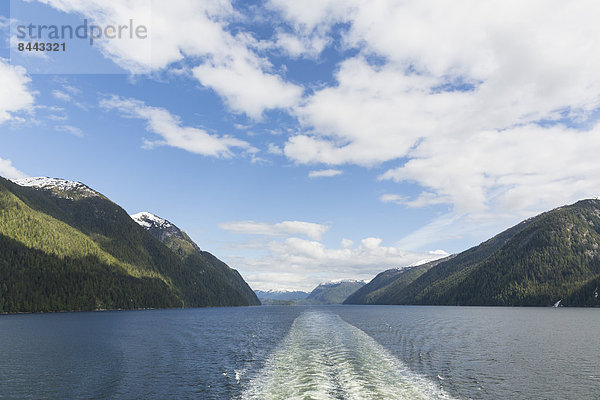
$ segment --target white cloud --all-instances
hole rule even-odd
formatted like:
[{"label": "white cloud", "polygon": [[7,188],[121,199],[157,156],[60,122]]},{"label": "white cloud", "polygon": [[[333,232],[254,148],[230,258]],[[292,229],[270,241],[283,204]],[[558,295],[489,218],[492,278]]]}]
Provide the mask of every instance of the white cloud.
[{"label": "white cloud", "polygon": [[403,195],[393,194],[384,194],[379,197],[382,202],[389,203],[403,204],[407,201],[407,197]]},{"label": "white cloud", "polygon": [[56,89],[51,92],[53,97],[59,100],[71,103],[77,107],[85,111],[88,111],[88,106],[83,103],[74,99],[81,96],[81,90],[73,86],[67,84],[63,84],[62,87],[63,90]]},{"label": "white cloud", "polygon": [[285,156],[297,163],[337,165],[354,164],[368,166],[397,162],[398,166],[383,174],[380,178],[419,184],[423,189],[418,196],[384,195],[380,200],[412,207],[447,204],[454,206],[452,225],[445,225],[445,216],[429,227],[430,239],[441,232],[432,230],[436,225],[450,230],[466,221],[487,227],[487,216],[493,213],[508,221],[582,198],[598,195],[600,184],[599,167],[600,127],[596,121],[600,103],[600,41],[600,28],[594,16],[600,11],[600,3],[593,1],[570,2],[552,1],[453,2],[407,1],[339,2],[331,0],[312,8],[281,1],[274,1],[290,24],[307,27],[295,31],[300,40],[304,30],[324,24],[348,23],[343,35],[343,46],[358,49],[358,54],[341,62],[335,76],[335,84],[317,90],[294,110],[304,128],[296,135],[290,137],[284,147]]},{"label": "white cloud", "polygon": [[34,102],[34,95],[29,86],[31,81],[24,68],[17,66],[12,66],[6,63],[4,59],[0,59],[0,87],[3,89],[0,92],[0,124],[9,120],[14,117],[14,113],[21,111],[25,111],[32,110]]},{"label": "white cloud", "polygon": [[229,106],[235,111],[241,111],[254,118],[260,118],[264,109],[287,108],[294,106],[300,99],[302,92],[301,88],[293,84],[285,82],[282,78],[276,75],[264,73],[261,69],[254,65],[252,61],[244,58],[231,61],[216,63],[205,63],[193,69],[193,74],[203,85],[211,87],[224,98]]},{"label": "white cloud", "polygon": [[315,135],[301,134],[290,138],[285,146],[285,154],[294,161],[307,164],[324,163],[334,165],[349,163],[369,166],[405,156],[419,138],[424,135],[433,134],[438,127],[437,122],[433,121],[425,103],[428,98],[431,86],[436,85],[436,80],[426,76],[406,76],[394,66],[372,67],[364,57],[358,57],[342,62],[336,75],[338,86],[325,88],[317,91],[301,107],[296,110],[301,122],[314,130]]},{"label": "white cloud", "polygon": [[330,42],[326,36],[322,33],[318,34],[299,36],[283,32],[278,32],[275,41],[274,47],[283,49],[288,56],[292,58],[297,58],[303,56],[315,58],[319,55]]},{"label": "white cloud", "polygon": [[164,108],[148,106],[140,100],[123,98],[114,96],[101,100],[100,106],[109,110],[115,109],[127,117],[136,118],[146,120],[148,130],[161,136],[163,140],[159,141],[147,141],[145,146],[150,147],[158,145],[167,145],[179,148],[202,155],[220,157],[233,157],[233,148],[240,148],[252,152],[256,150],[246,142],[233,137],[210,134],[202,129],[182,125],[179,117],[171,114]]},{"label": "white cloud", "polygon": [[53,114],[49,114],[47,118],[52,121],[65,121],[69,118],[65,115]]},{"label": "white cloud", "polygon": [[81,95],[82,91],[78,88],[71,85],[65,84],[63,85],[63,89],[73,95]]},{"label": "white cloud", "polygon": [[309,178],[330,177],[341,175],[343,171],[335,169],[327,169],[325,170],[318,170],[310,171],[309,174]]},{"label": "white cloud", "polygon": [[323,234],[329,230],[329,226],[320,224],[301,221],[285,221],[273,224],[251,221],[239,221],[219,224],[219,228],[232,232],[237,233],[257,235],[278,236],[303,235],[315,240],[320,240]]},{"label": "white cloud", "polygon": [[19,179],[27,177],[27,175],[17,169],[13,166],[11,161],[0,158],[0,176],[4,177],[8,179]]},{"label": "white cloud", "polygon": [[53,90],[52,93],[53,97],[54,97],[57,99],[69,102],[71,101],[71,97],[69,94],[59,90]]},{"label": "white cloud", "polygon": [[55,127],[56,131],[66,132],[70,134],[78,137],[82,137],[84,136],[82,131],[80,128],[70,125],[60,125]]},{"label": "white cloud", "polygon": [[483,131],[466,141],[459,138],[449,138],[424,141],[413,154],[413,158],[400,167],[388,171],[382,175],[382,179],[391,179],[397,181],[417,181],[430,190],[424,192],[415,201],[417,206],[451,201],[459,212],[482,212],[489,208],[533,213],[579,199],[596,196],[600,191],[600,159],[595,155],[600,147],[600,126],[588,131],[579,131],[559,126],[545,129],[533,124],[502,131]]},{"label": "white cloud", "polygon": [[[120,2],[61,0],[41,0],[65,11],[78,12],[105,21],[127,21],[131,18],[150,27],[150,42],[113,41],[100,43],[106,55],[134,73],[170,69],[183,70],[221,96],[231,109],[259,120],[267,109],[284,109],[299,119],[300,127],[282,146],[269,145],[269,153],[283,154],[295,163],[331,167],[354,164],[371,167],[386,163],[387,170],[379,179],[418,184],[423,190],[415,196],[389,193],[379,199],[411,208],[447,204],[453,209],[405,239],[403,243],[422,246],[434,237],[458,235],[466,222],[487,226],[491,214],[505,222],[583,197],[598,196],[600,133],[597,117],[600,104],[600,26],[597,22],[600,3],[590,0],[567,2],[557,0],[453,2],[374,0],[310,0],[299,2],[271,0],[266,5],[280,15],[271,40],[258,39],[237,27],[234,34],[229,29],[239,18],[230,1],[202,2],[151,2],[132,0]],[[186,127],[165,109],[150,107],[135,100],[117,99],[115,107],[130,116],[147,120],[149,129],[165,139],[148,145],[166,144],[209,155],[230,156],[233,148],[249,149],[249,144],[234,138],[212,135],[201,129]],[[265,56],[276,49],[290,57],[315,57],[340,37],[339,49],[353,55],[337,64],[333,83],[317,86],[306,92],[297,84],[286,81],[283,65],[276,67]],[[133,47],[152,43],[152,53]],[[0,101],[0,117],[8,115]]]},{"label": "white cloud", "polygon": [[323,25],[330,25],[347,20],[352,11],[355,7],[350,1],[342,0],[306,0],[302,2],[296,2],[284,0],[269,0],[267,6],[275,10],[279,11],[286,20],[291,22],[296,31],[312,31]]},{"label": "white cloud", "polygon": [[253,49],[261,45],[248,33],[231,34],[228,30],[228,24],[237,20],[238,15],[229,1],[200,1],[174,0],[167,2],[160,0],[129,0],[117,2],[94,0],[83,2],[76,0],[39,0],[63,11],[80,13],[104,25],[118,25],[133,19],[137,25],[145,25],[148,30],[148,39],[127,39],[99,40],[98,44],[106,56],[122,67],[134,73],[154,72],[172,67],[179,71],[180,67],[172,64],[185,60],[193,64],[192,74],[205,86],[215,90],[235,112],[243,112],[255,119],[260,118],[265,109],[288,108],[297,104],[302,94],[302,88],[286,81],[274,72],[269,60],[258,55]]},{"label": "white cloud", "polygon": [[283,155],[283,151],[280,147],[273,143],[269,143],[268,146],[268,153],[276,155]]},{"label": "white cloud", "polygon": [[266,7],[284,15],[284,20],[290,22],[287,26],[277,27],[273,41],[273,47],[281,49],[286,55],[292,58],[304,57],[309,58],[317,58],[325,48],[333,43],[331,36],[332,28],[336,23],[344,22],[348,16],[347,2],[337,0],[333,1],[306,0],[302,2],[292,2],[283,0],[271,0],[266,3]]},{"label": "white cloud", "polygon": [[393,203],[413,208],[417,208],[431,205],[442,204],[447,204],[453,202],[450,198],[441,196],[435,193],[431,192],[423,192],[416,198],[411,200],[410,198],[404,195],[394,194],[384,194],[380,196],[380,201],[387,203]]},{"label": "white cloud", "polygon": [[431,252],[407,252],[393,246],[383,246],[381,238],[368,238],[362,239],[359,245],[354,247],[350,240],[346,239],[341,248],[328,248],[320,242],[292,237],[281,241],[272,241],[267,246],[269,254],[263,257],[256,258],[238,257],[230,257],[226,260],[232,265],[244,271],[244,276],[253,288],[258,289],[283,288],[305,290],[312,290],[319,282],[343,279],[354,279],[369,280],[382,271],[390,268],[406,266],[421,262],[425,260],[432,260],[448,255],[444,251],[438,250]]}]

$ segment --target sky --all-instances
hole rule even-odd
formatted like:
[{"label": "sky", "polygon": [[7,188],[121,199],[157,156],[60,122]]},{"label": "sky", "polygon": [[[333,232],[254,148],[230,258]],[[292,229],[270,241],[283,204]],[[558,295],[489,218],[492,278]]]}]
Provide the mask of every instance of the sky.
[{"label": "sky", "polygon": [[[196,1],[172,0],[14,0],[0,2],[0,175],[12,179],[28,176],[50,176],[83,182],[120,205],[131,214],[148,210],[185,230],[201,246],[237,269],[254,289],[311,289],[321,282],[340,279],[372,279],[377,273],[462,251],[521,221],[546,210],[600,194],[600,9],[598,1],[520,1],[336,0]],[[76,28],[86,23],[87,37],[50,37],[50,27],[39,38],[20,34],[29,27],[51,26]],[[19,42],[66,43],[64,52],[18,51]],[[98,35],[89,37],[93,24]]]}]

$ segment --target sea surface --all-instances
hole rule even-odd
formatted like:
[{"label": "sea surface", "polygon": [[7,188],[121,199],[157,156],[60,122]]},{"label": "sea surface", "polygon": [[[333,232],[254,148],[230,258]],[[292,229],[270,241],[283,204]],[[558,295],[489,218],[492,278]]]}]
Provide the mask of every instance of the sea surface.
[{"label": "sea surface", "polygon": [[166,399],[335,399],[600,399],[600,309],[542,308],[381,306],[343,306],[301,307],[272,306],[268,307],[249,307],[39,314],[0,315],[0,399]]}]

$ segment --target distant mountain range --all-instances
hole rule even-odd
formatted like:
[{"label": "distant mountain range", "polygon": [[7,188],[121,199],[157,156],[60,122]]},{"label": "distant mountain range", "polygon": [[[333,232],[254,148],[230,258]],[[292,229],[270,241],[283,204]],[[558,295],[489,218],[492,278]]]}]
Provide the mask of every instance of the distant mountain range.
[{"label": "distant mountain range", "polygon": [[301,291],[284,291],[272,290],[264,291],[256,290],[255,292],[261,301],[263,305],[312,305],[341,304],[351,294],[365,285],[365,281],[349,280],[321,283],[314,289],[310,293]]},{"label": "distant mountain range", "polygon": [[415,267],[387,270],[376,276],[373,280],[346,299],[345,304],[413,304],[448,305],[550,306],[561,300],[561,306],[600,306],[599,290],[600,284],[600,200],[591,199],[555,209],[524,221],[477,246],[456,255]]},{"label": "distant mountain range", "polygon": [[266,300],[281,300],[288,301],[304,299],[309,296],[309,292],[302,291],[282,290],[269,290],[265,291],[259,290],[254,290],[256,294],[261,301]]},{"label": "distant mountain range", "polygon": [[28,178],[12,182],[0,177],[0,312],[21,312],[75,310],[251,305],[260,305],[257,297],[238,273],[209,253],[203,251],[182,231],[173,224],[150,213],[140,213],[131,217],[120,207],[101,194],[82,183],[52,178]]}]

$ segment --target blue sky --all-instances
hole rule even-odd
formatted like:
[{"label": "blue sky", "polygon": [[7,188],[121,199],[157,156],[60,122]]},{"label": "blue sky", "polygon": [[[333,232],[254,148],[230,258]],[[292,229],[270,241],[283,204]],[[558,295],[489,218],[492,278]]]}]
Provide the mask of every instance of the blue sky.
[{"label": "blue sky", "polygon": [[[197,2],[48,0],[28,2],[2,2],[0,73],[0,176],[49,176],[81,181],[111,198],[131,213],[148,210],[180,226],[200,245],[238,269],[254,288],[310,289],[322,281],[347,278],[371,279],[378,272],[467,249],[530,215],[600,193],[600,134],[597,123],[600,100],[600,32],[594,19],[597,3],[532,2],[525,6],[517,2],[394,2],[313,1]],[[100,39],[92,46],[84,38],[67,41],[67,51],[42,56],[16,52],[18,24],[81,24],[84,19],[103,28],[133,21],[148,28],[148,38]]]}]

